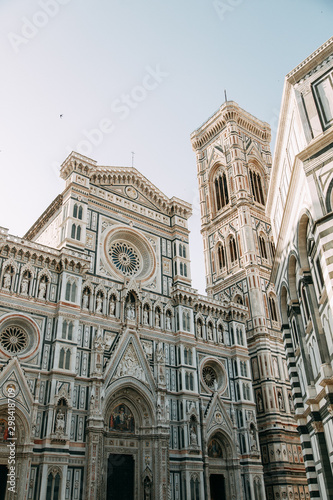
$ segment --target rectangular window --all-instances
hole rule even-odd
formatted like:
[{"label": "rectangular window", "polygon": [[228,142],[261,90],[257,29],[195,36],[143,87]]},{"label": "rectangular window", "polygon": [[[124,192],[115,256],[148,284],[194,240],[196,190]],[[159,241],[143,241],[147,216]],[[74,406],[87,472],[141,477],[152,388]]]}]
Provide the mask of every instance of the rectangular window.
[{"label": "rectangular window", "polygon": [[316,102],[318,108],[321,121],[324,129],[325,129],[332,125],[333,121],[333,71],[323,77],[317,82],[313,84],[313,89]]}]

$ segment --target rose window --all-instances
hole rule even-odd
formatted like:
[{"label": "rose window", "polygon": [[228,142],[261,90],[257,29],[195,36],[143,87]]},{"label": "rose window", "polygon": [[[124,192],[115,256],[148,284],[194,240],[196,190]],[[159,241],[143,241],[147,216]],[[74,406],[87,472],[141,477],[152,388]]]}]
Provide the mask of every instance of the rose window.
[{"label": "rose window", "polygon": [[9,326],[4,329],[0,335],[0,344],[5,351],[10,354],[16,354],[22,351],[27,347],[28,343],[28,336],[26,332],[22,328],[15,326]]},{"label": "rose window", "polygon": [[128,244],[124,242],[116,242],[110,247],[109,254],[114,265],[123,275],[127,276],[131,276],[135,275],[139,271],[140,265],[140,260],[138,255],[134,249]]},{"label": "rose window", "polygon": [[207,386],[210,388],[214,387],[214,383],[217,379],[217,375],[214,369],[210,366],[205,366],[202,371],[203,378]]}]

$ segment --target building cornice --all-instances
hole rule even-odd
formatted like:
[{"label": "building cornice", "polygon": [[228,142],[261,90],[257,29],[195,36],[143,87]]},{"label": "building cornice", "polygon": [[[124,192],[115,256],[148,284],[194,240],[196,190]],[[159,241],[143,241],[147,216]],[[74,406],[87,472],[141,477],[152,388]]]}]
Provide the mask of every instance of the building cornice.
[{"label": "building cornice", "polygon": [[293,85],[301,80],[306,74],[326,57],[331,54],[333,46],[333,37],[331,37],[297,66],[293,70],[287,74],[286,79],[289,83]]},{"label": "building cornice", "polygon": [[32,240],[37,236],[39,232],[47,223],[49,221],[62,205],[63,199],[63,195],[59,194],[51,203],[47,208],[37,220],[26,233],[24,236],[25,239]]}]

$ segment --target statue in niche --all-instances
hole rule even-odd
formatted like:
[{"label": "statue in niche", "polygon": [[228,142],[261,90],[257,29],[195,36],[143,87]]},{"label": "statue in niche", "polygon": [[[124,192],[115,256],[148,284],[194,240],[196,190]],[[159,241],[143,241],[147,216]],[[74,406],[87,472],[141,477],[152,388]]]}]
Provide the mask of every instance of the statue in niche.
[{"label": "statue in niche", "polygon": [[24,276],[21,283],[21,292],[23,295],[27,295],[28,292],[29,282],[28,278],[25,276]]},{"label": "statue in niche", "polygon": [[202,336],[202,326],[200,320],[197,324],[197,336],[201,338]]},{"label": "statue in niche", "polygon": [[103,299],[101,294],[98,294],[96,298],[96,311],[97,313],[101,313],[102,311]]},{"label": "statue in niche", "polygon": [[160,327],[160,314],[158,310],[156,310],[155,313],[155,325],[156,327]]},{"label": "statue in niche", "polygon": [[148,310],[147,308],[144,308],[143,313],[143,323],[146,325],[148,325],[148,321],[149,317]]},{"label": "statue in niche", "polygon": [[212,341],[213,339],[213,332],[211,324],[209,324],[208,327],[208,340]]},{"label": "statue in niche", "polygon": [[294,412],[294,406],[292,396],[290,393],[288,396],[289,405],[290,409],[290,410],[293,414]]},{"label": "statue in niche", "polygon": [[218,342],[222,344],[223,344],[223,332],[221,328],[219,328],[218,331]]},{"label": "statue in niche", "polygon": [[115,314],[115,301],[113,297],[110,299],[109,312],[110,316],[114,316]]},{"label": "statue in niche", "polygon": [[259,391],[257,394],[257,401],[258,411],[261,412],[263,411],[263,404],[262,397]]},{"label": "statue in niche", "polygon": [[280,410],[284,410],[283,396],[282,395],[281,391],[279,391],[278,394],[278,402],[279,408]]},{"label": "statue in niche", "polygon": [[38,298],[40,299],[44,299],[46,295],[46,283],[45,279],[42,279],[40,282]]},{"label": "statue in niche", "polygon": [[88,310],[89,298],[89,294],[87,289],[84,291],[82,303],[82,307],[84,310]]},{"label": "statue in niche", "polygon": [[56,416],[56,424],[55,429],[56,433],[63,434],[65,429],[65,417],[64,413],[62,409],[59,409]]},{"label": "statue in niche", "polygon": [[135,309],[134,304],[129,303],[126,308],[126,316],[128,320],[134,320],[135,318]]},{"label": "statue in niche", "polygon": [[255,428],[253,424],[251,424],[250,429],[250,449],[253,453],[254,452],[258,450],[257,445],[256,433]]},{"label": "statue in niche", "polygon": [[190,428],[190,445],[196,446],[197,444],[197,435],[196,431],[195,424],[192,424]]},{"label": "statue in niche", "polygon": [[144,500],[151,500],[151,482],[149,478],[147,476],[144,481]]},{"label": "statue in niche", "polygon": [[167,314],[166,319],[166,328],[167,330],[171,330],[171,319],[170,314]]},{"label": "statue in niche", "polygon": [[9,269],[5,272],[3,282],[3,288],[6,289],[10,289],[11,285],[11,274],[9,270]]}]

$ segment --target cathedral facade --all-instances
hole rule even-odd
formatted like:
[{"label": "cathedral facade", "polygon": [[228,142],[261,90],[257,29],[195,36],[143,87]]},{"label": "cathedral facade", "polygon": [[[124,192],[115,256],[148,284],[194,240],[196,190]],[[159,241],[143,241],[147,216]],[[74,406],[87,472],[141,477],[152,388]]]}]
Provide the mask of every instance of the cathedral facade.
[{"label": "cathedral facade", "polygon": [[22,239],[11,236],[6,229],[1,229],[1,339],[0,343],[1,381],[1,438],[0,459],[3,491],[8,467],[8,446],[11,442],[12,420],[8,413],[8,397],[15,394],[16,492],[10,491],[3,498],[34,499],[168,499],[240,498],[265,499],[265,493],[255,401],[251,381],[251,368],[246,329],[249,314],[246,304],[238,299],[239,293],[223,299],[200,295],[192,288],[187,221],[191,213],[191,205],[175,198],[169,199],[134,168],[100,167],[91,159],[72,153],[60,167],[65,188]]},{"label": "cathedral facade", "polygon": [[[207,293],[204,297],[192,288],[188,222],[192,206],[177,198],[169,198],[134,168],[98,166],[94,160],[73,152],[62,164],[60,173],[66,187],[21,239],[0,227],[0,499],[35,500],[160,500],[263,500],[329,498],[332,453],[331,344],[327,337],[331,331],[330,225],[331,201],[331,107],[316,122],[310,105],[300,118],[296,114],[298,100],[310,103],[312,88],[322,97],[332,81],[330,42],[290,76],[286,105],[297,122],[326,123],[324,129],[306,138],[294,156],[296,177],[304,166],[301,185],[294,181],[307,201],[307,211],[301,207],[303,198],[289,190],[290,227],[285,214],[278,223],[274,211],[280,187],[279,174],[287,159],[285,119],[281,121],[276,158],[271,166],[270,127],[229,100],[190,137],[197,162]],[[309,188],[322,182],[328,187],[324,195],[311,201]],[[311,65],[320,61],[325,61],[314,79]],[[324,281],[319,291],[315,273]],[[314,372],[311,364],[316,361],[318,370]],[[316,340],[319,348],[311,353]]]}]

